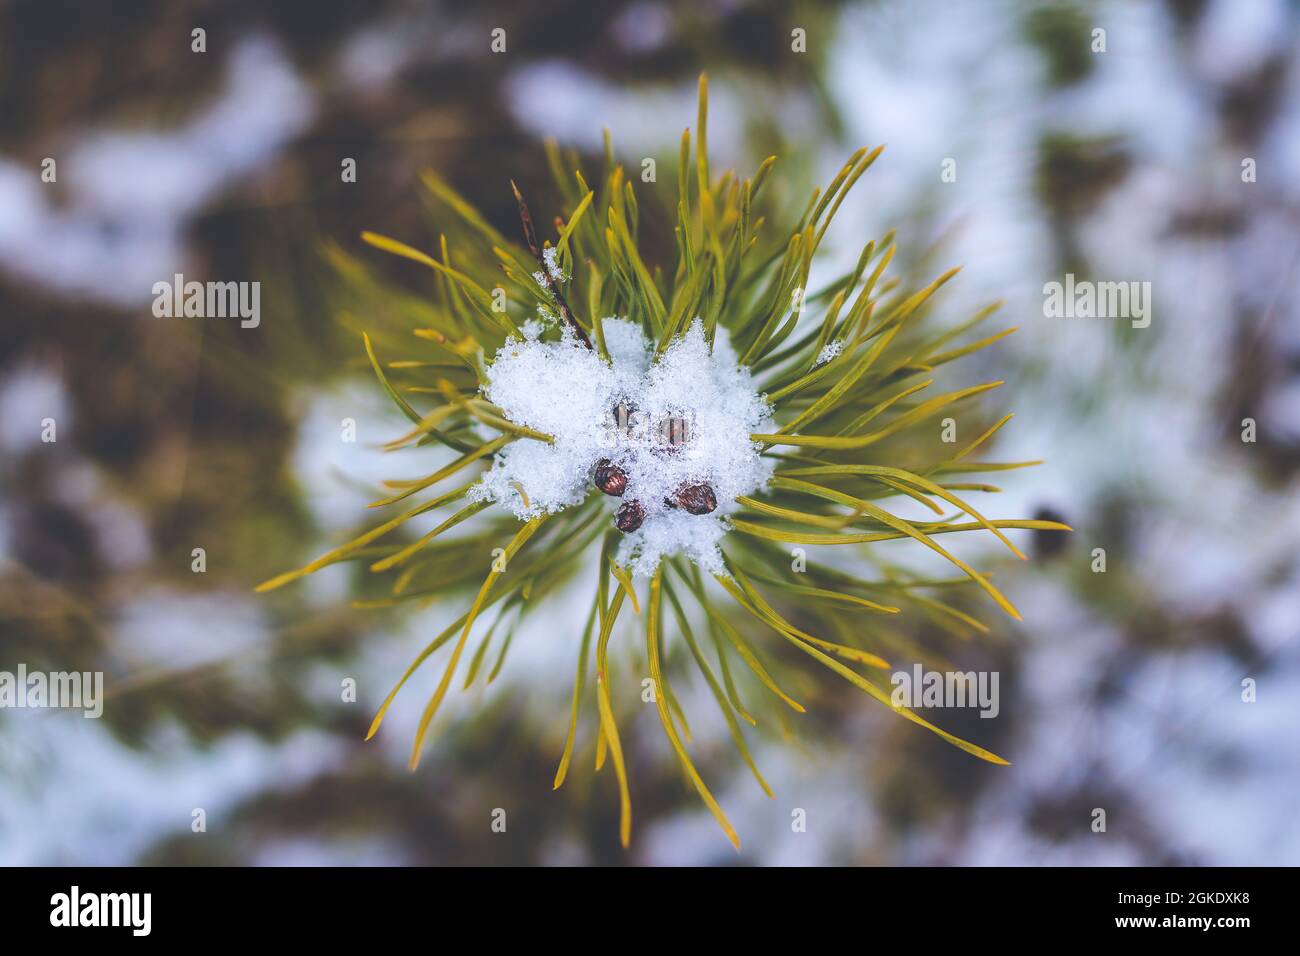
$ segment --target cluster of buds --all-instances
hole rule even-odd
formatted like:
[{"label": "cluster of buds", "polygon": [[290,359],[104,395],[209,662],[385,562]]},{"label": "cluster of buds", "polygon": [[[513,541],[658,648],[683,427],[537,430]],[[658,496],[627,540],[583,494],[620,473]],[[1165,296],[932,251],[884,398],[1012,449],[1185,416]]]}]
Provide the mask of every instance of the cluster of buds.
[{"label": "cluster of buds", "polygon": [[[693,515],[703,515],[713,512],[717,507],[716,494],[707,482],[681,485],[664,503],[670,508],[681,509]],[[601,459],[594,468],[593,481],[596,487],[607,495],[622,497],[627,489],[628,477],[625,471],[608,459]],[[667,419],[656,428],[656,435],[661,441],[660,448],[672,454],[687,440],[689,429],[685,419],[675,416]],[[615,525],[622,533],[631,533],[641,526],[646,516],[645,508],[640,501],[628,500],[621,505],[615,516]],[[617,427],[625,434],[630,434],[635,422],[635,409],[626,402],[620,402],[613,411]]]},{"label": "cluster of buds", "polygon": [[[582,326],[574,317],[557,282],[554,253],[539,248],[531,215],[518,187],[512,181],[511,186],[518,204],[524,236],[531,253],[542,267],[535,277],[548,291],[562,320],[581,344],[590,350],[594,347]],[[680,508],[694,515],[708,514],[717,508],[716,494],[708,484],[698,483],[680,486],[664,503],[671,508]],[[676,453],[689,439],[689,426],[685,417],[671,416],[656,425],[655,432],[658,448],[669,454]],[[624,471],[608,459],[600,459],[593,474],[594,484],[606,494],[622,498],[629,479]],[[616,528],[625,533],[631,533],[641,527],[646,515],[644,507],[639,501],[628,500],[618,510],[615,517]],[[623,437],[631,437],[641,426],[634,404],[622,400],[612,411],[615,427]],[[557,228],[563,229],[563,223],[557,220]]]}]

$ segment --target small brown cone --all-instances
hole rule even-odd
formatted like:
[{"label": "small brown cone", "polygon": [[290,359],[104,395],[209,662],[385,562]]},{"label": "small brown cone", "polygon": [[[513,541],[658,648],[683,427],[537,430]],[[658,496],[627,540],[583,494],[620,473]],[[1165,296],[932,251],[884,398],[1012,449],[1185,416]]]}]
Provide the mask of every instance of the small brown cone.
[{"label": "small brown cone", "polygon": [[615,517],[615,526],[624,534],[636,531],[642,524],[645,518],[645,511],[642,505],[636,501],[627,501],[617,511]]},{"label": "small brown cone", "polygon": [[683,486],[676,492],[674,503],[679,507],[694,515],[703,515],[713,512],[717,507],[717,500],[714,491],[708,484],[701,483]]},{"label": "small brown cone", "polygon": [[626,473],[619,467],[611,463],[609,459],[602,459],[597,463],[594,473],[593,482],[597,488],[607,495],[619,497],[623,495],[626,489],[628,481]]}]

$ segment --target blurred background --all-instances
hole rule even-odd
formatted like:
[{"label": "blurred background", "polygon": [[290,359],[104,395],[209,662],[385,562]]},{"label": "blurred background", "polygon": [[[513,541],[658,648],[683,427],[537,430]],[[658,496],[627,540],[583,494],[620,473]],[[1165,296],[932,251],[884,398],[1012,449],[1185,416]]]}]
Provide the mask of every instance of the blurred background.
[{"label": "blurred background", "polygon": [[[743,2],[251,2],[9,0],[0,4],[0,669],[105,671],[108,697],[102,720],[51,710],[0,710],[0,864],[1300,864],[1300,78],[1300,4],[1279,0]],[[829,178],[857,145],[887,144],[827,235],[832,255],[854,256],[866,238],[897,228],[903,269],[964,264],[935,317],[953,323],[995,297],[1019,332],[973,361],[1016,417],[997,437],[996,458],[1046,462],[1008,475],[983,510],[992,517],[1059,517],[1077,533],[1035,541],[1034,561],[1016,566],[970,545],[1024,613],[1023,624],[1003,620],[963,661],[1002,674],[999,717],[941,711],[933,720],[1008,757],[1005,769],[976,762],[825,675],[809,675],[815,705],[791,741],[759,736],[754,755],[777,794],[768,801],[735,757],[700,685],[684,691],[698,763],[745,841],[737,856],[679,774],[652,708],[630,710],[625,731],[636,819],[631,850],[620,849],[612,774],[591,774],[591,723],[584,726],[569,783],[553,794],[586,590],[521,629],[495,682],[449,698],[418,774],[405,769],[413,726],[438,670],[421,671],[373,741],[362,742],[373,711],[412,656],[464,606],[354,610],[374,586],[344,565],[264,597],[251,587],[365,528],[378,480],[418,472],[377,449],[407,427],[375,384],[355,333],[336,320],[334,251],[351,255],[421,293],[428,285],[359,243],[362,228],[436,247],[418,174],[432,166],[513,236],[512,177],[552,216],[543,138],[600,160],[604,126],[628,169],[657,156],[666,190],[701,69],[710,72],[713,167],[750,171],[771,152],[792,203]],[[1044,317],[1043,285],[1065,275],[1152,282],[1152,323]],[[173,277],[261,282],[261,324],[155,318],[152,285]],[[493,808],[508,811],[507,833],[491,831]],[[793,809],[806,810],[807,832],[791,832]],[[791,52],[794,28],[806,31],[807,53]],[[495,27],[506,29],[506,53],[490,50]],[[1092,831],[1094,807],[1107,810],[1106,833]],[[343,159],[356,160],[356,182],[341,181]],[[192,29],[206,30],[206,52],[192,51]],[[356,421],[357,441],[341,440],[342,419]]]}]

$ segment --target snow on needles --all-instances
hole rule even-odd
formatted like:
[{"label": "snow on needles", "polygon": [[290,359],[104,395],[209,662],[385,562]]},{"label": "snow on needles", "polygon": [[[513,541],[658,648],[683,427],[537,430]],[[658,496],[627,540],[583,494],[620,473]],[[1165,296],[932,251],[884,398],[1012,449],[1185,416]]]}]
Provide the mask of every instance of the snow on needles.
[{"label": "snow on needles", "polygon": [[[523,339],[511,339],[498,351],[487,371],[486,399],[500,407],[510,421],[554,436],[554,444],[521,438],[498,452],[491,468],[471,490],[470,498],[496,502],[524,520],[579,504],[590,494],[600,494],[592,484],[593,468],[605,458],[625,471],[629,482],[623,498],[608,498],[611,513],[622,501],[639,501],[647,514],[641,528],[623,538],[617,561],[639,575],[653,574],[663,556],[684,554],[709,573],[724,571],[718,544],[727,529],[724,516],[735,510],[734,499],[764,487],[774,467],[748,435],[776,431],[766,399],[756,393],[748,370],[741,367],[723,329],[718,329],[711,354],[699,319],[654,362],[652,345],[637,323],[611,316],[602,323],[610,364],[576,340],[566,327],[559,341],[541,342],[534,329]],[[715,492],[719,507],[710,515],[694,515],[666,503],[683,486],[706,482]],[[664,422],[677,418],[686,424],[685,442],[668,447],[662,439]],[[620,404],[629,414],[619,417]]]},{"label": "snow on needles", "polygon": [[814,363],[814,367],[828,363],[840,355],[844,347],[844,340],[832,340],[827,342],[818,355]]}]

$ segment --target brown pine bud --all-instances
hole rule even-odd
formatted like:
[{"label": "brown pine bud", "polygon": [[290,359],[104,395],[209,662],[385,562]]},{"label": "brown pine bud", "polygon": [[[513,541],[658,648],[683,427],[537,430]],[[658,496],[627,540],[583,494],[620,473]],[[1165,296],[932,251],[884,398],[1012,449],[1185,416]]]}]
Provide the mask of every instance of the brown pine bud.
[{"label": "brown pine bud", "polygon": [[615,526],[624,534],[633,532],[641,526],[645,518],[645,510],[638,501],[626,501],[618,510],[615,515]]},{"label": "brown pine bud", "polygon": [[693,515],[702,515],[710,513],[717,508],[717,500],[714,491],[708,484],[701,483],[684,486],[677,491],[675,497],[675,504]]},{"label": "brown pine bud", "polygon": [[625,472],[619,467],[611,463],[609,459],[601,459],[597,464],[594,472],[593,481],[596,487],[606,494],[613,496],[622,496],[626,489],[628,480]]}]

